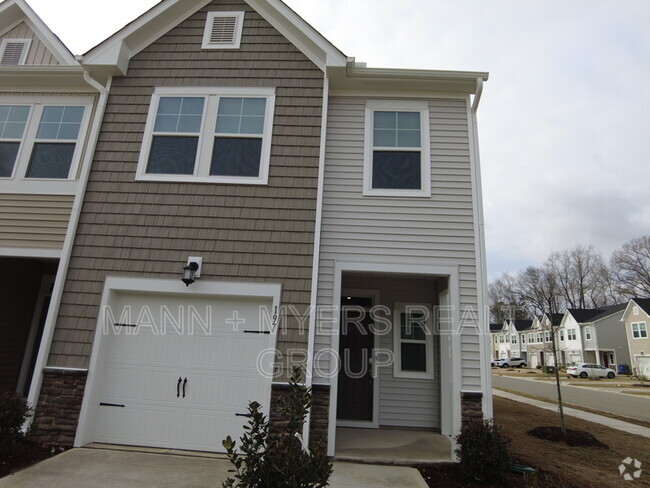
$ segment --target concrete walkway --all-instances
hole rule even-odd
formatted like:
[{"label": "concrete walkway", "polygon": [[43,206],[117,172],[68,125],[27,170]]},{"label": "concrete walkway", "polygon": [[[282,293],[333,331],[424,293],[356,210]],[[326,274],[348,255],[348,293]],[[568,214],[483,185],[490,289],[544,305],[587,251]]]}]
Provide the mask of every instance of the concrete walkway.
[{"label": "concrete walkway", "polygon": [[[600,424],[615,429],[634,434],[650,438],[650,428],[645,427],[604,416],[595,414],[572,408],[564,407],[563,410],[565,414],[574,417]],[[557,403],[553,403],[537,400],[503,391],[497,389],[493,389],[493,395],[505,398],[527,404],[540,408],[557,412],[558,408]]]},{"label": "concrete walkway", "polygon": [[[231,465],[223,456],[194,457],[196,456],[109,449],[81,448],[70,450],[9,476],[0,479],[0,488],[208,488],[218,488],[226,478]],[[331,488],[428,488],[417,469],[405,467],[366,465],[336,462],[330,484]]]}]

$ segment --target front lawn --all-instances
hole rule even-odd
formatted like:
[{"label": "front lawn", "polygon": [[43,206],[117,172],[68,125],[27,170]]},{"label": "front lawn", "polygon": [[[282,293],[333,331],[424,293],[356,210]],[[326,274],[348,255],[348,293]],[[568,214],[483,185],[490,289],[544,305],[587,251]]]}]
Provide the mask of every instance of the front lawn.
[{"label": "front lawn", "polygon": [[[517,463],[536,468],[539,474],[537,479],[514,474],[509,475],[506,481],[489,485],[471,481],[466,478],[457,465],[444,465],[420,468],[422,473],[430,487],[476,487],[523,488],[527,487],[552,488],[599,488],[628,486],[633,487],[650,487],[650,439],[630,434],[572,417],[565,417],[567,429],[586,431],[609,448],[595,447],[572,447],[565,444],[544,440],[531,436],[527,432],[537,427],[559,425],[559,415],[552,412],[494,396],[494,418],[511,440],[510,452]],[[636,459],[642,463],[643,472],[640,478],[627,483],[619,473],[619,465],[628,457]]]}]

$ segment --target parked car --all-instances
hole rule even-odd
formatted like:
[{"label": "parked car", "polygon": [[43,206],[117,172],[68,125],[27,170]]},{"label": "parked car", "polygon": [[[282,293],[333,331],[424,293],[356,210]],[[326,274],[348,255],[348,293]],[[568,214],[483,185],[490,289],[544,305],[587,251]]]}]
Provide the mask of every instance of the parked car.
[{"label": "parked car", "polygon": [[503,368],[508,367],[516,367],[523,368],[527,366],[526,360],[522,358],[516,357],[512,357],[514,358],[504,359],[499,366],[499,367]]},{"label": "parked car", "polygon": [[616,376],[615,371],[597,364],[589,363],[580,363],[573,366],[567,367],[567,374],[575,378],[579,377],[584,378],[590,377],[613,378]]},{"label": "parked car", "polygon": [[502,358],[498,359],[495,359],[491,361],[491,367],[499,367],[503,361],[506,361],[506,358]]}]

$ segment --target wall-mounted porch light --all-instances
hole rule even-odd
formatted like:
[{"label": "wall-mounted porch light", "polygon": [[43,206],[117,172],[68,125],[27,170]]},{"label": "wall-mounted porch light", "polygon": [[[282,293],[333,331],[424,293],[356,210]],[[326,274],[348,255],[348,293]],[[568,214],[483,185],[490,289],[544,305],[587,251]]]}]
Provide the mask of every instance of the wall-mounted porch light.
[{"label": "wall-mounted porch light", "polygon": [[195,279],[199,278],[201,269],[202,261],[202,257],[189,257],[187,263],[183,268],[182,282],[188,286],[196,281]]}]

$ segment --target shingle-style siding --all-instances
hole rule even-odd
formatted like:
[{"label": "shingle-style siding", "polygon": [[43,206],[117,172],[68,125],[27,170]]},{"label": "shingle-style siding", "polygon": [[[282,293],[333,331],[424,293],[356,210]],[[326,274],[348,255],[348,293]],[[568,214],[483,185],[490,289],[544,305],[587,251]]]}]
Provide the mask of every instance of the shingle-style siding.
[{"label": "shingle-style siding", "polygon": [[[329,102],[324,191],[322,235],[318,298],[319,306],[332,306],[333,278],[335,260],[363,263],[414,265],[457,265],[459,270],[461,316],[467,324],[475,324],[477,300],[476,263],[471,167],[466,98],[435,98],[430,100],[431,174],[432,193],[430,198],[363,197],[364,123],[366,99],[358,97],[332,97]],[[480,373],[479,338],[474,327],[464,329],[461,339],[463,370],[462,388],[481,389]],[[330,347],[330,334],[326,331],[316,336],[316,351]],[[318,383],[328,383],[328,378],[315,378]],[[469,306],[474,314],[463,314]]]},{"label": "shingle-style siding", "polygon": [[[49,360],[50,365],[87,368],[104,279],[108,275],[134,276],[178,279],[188,256],[203,256],[202,280],[232,280],[282,283],[282,304],[295,306],[300,313],[306,312],[310,299],[323,86],[323,73],[251,8],[241,1],[214,2],[184,21],[132,59],[127,76],[114,79],[100,133],[72,255]],[[276,87],[276,99],[268,185],[254,186],[202,183],[135,182],[135,173],[152,93],[156,86],[191,86]],[[206,14],[209,10],[246,11],[241,50],[201,50]],[[307,334],[299,335],[297,321],[285,317],[278,341],[281,351],[291,347],[306,348]]]},{"label": "shingle-style siding", "polygon": [[65,238],[74,198],[70,195],[40,195],[18,194],[0,194],[0,247],[40,249],[61,249]]},{"label": "shingle-style siding", "polygon": [[29,50],[25,61],[25,65],[59,65],[60,63],[46,46],[25,22],[22,22],[5,33],[0,38],[0,40],[5,39],[31,39]]}]

